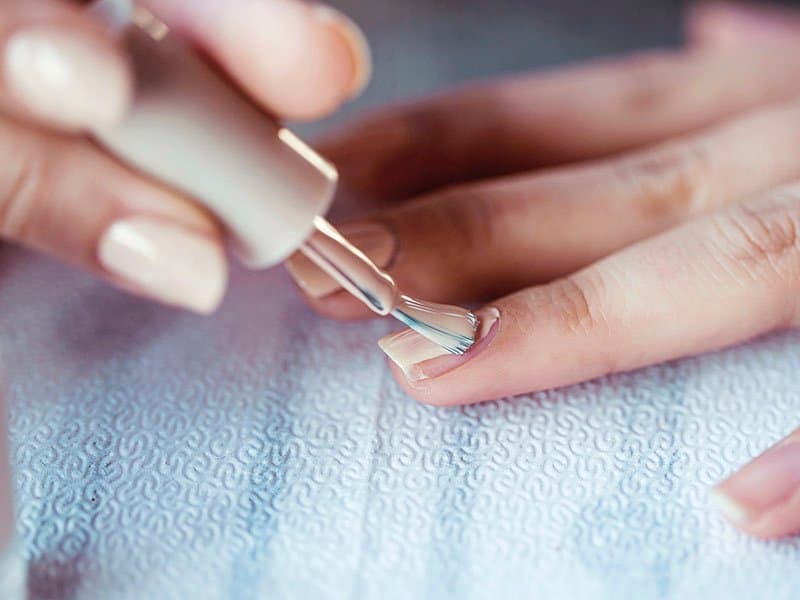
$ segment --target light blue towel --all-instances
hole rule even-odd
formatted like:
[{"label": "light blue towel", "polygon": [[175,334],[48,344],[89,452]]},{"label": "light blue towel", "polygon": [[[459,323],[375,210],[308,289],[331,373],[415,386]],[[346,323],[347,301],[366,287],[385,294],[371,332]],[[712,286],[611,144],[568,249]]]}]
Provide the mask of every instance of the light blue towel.
[{"label": "light blue towel", "polygon": [[735,532],[707,506],[708,487],[800,423],[800,335],[778,335],[738,348],[555,391],[459,409],[430,409],[405,398],[395,385],[374,342],[392,325],[384,320],[352,325],[318,319],[302,304],[283,273],[238,274],[222,312],[207,320],[132,299],[50,262],[3,253],[0,311],[0,352],[11,391],[13,456],[19,500],[19,530],[28,560],[33,599],[226,599],[561,598],[790,599],[800,595],[800,541],[763,543]]}]

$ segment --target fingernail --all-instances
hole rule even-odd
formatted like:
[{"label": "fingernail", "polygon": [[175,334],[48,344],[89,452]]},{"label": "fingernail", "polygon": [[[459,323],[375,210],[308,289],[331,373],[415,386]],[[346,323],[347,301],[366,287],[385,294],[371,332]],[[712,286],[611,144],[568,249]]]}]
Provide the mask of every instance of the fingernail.
[{"label": "fingernail", "polygon": [[711,498],[713,504],[729,519],[737,523],[747,523],[759,519],[788,500],[800,490],[800,444],[796,441],[786,441],[771,448],[745,466],[735,474],[720,484],[713,490]]},{"label": "fingernail", "polygon": [[220,303],[226,285],[227,271],[224,252],[208,238],[174,225],[143,217],[133,217],[113,223],[102,236],[98,250],[98,258],[103,267],[133,287],[166,303],[181,306],[203,314],[211,313]]},{"label": "fingernail", "polygon": [[327,5],[315,4],[312,8],[314,16],[328,27],[334,30],[339,37],[344,40],[351,54],[353,65],[353,77],[347,91],[347,98],[355,98],[365,89],[371,77],[372,69],[372,62],[371,53],[367,39],[363,32],[353,20],[343,13]]},{"label": "fingernail", "polygon": [[[380,223],[374,222],[358,222],[343,225],[337,228],[342,235],[363,252],[379,267],[384,268],[390,264],[395,254],[397,243],[396,237],[388,227]],[[303,254],[297,251],[286,263],[287,269],[298,285],[310,296],[318,299],[329,295],[341,289],[338,283]]]},{"label": "fingernail", "polygon": [[411,383],[418,382],[438,377],[455,369],[479,355],[493,340],[498,330],[500,313],[495,307],[483,308],[476,313],[480,321],[476,342],[469,351],[462,355],[453,355],[427,339],[410,329],[389,335],[379,340],[378,345],[384,352],[403,372]]},{"label": "fingernail", "polygon": [[15,34],[8,40],[5,49],[5,75],[11,94],[36,116],[70,127],[88,128],[112,125],[124,116],[130,96],[130,83],[126,67],[121,58],[83,36],[50,28],[25,30]]}]

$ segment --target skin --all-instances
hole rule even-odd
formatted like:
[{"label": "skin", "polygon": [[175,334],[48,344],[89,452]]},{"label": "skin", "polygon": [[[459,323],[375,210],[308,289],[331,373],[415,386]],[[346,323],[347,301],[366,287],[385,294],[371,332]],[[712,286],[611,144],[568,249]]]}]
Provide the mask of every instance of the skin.
[{"label": "skin", "polygon": [[[705,4],[689,12],[688,47],[482,84],[374,113],[322,141],[321,148],[340,168],[345,185],[361,200],[351,208],[360,219],[385,225],[398,239],[387,270],[409,294],[448,303],[483,301],[500,311],[500,320],[480,350],[460,357],[427,358],[412,368],[391,367],[398,382],[413,398],[435,405],[459,405],[560,386],[736,344],[763,333],[800,326],[800,184],[800,161],[795,150],[800,128],[800,70],[800,16],[754,6]],[[734,525],[759,537],[778,537],[800,530],[800,492],[769,510],[735,474],[718,488],[730,500],[726,514],[749,515]],[[368,317],[364,309],[344,292],[307,299],[320,313],[337,318]],[[761,482],[795,454],[793,449],[772,454],[740,476]]]}]

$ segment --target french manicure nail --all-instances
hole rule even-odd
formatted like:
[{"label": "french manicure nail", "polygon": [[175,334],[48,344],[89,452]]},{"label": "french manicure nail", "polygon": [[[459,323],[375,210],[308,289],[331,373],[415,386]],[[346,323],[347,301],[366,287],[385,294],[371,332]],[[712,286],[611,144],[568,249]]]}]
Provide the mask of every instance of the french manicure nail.
[{"label": "french manicure nail", "polygon": [[350,52],[353,63],[353,77],[347,91],[348,98],[354,98],[362,92],[369,82],[372,71],[372,60],[369,45],[365,35],[355,22],[343,13],[327,5],[321,4],[314,4],[312,8],[314,16],[337,33],[345,42]]},{"label": "french manicure nail", "polygon": [[174,225],[143,217],[134,217],[115,222],[104,233],[98,246],[98,259],[105,269],[133,287],[166,303],[181,306],[200,313],[210,313],[217,307],[223,295],[227,277],[227,269],[223,251],[208,238]]},{"label": "french manicure nail", "polygon": [[[388,227],[380,223],[374,222],[358,222],[346,224],[337,227],[338,231],[354,245],[368,256],[378,267],[385,268],[390,264],[395,254],[397,243],[396,237]],[[341,289],[338,283],[303,254],[298,252],[287,260],[286,266],[289,272],[300,287],[310,296],[318,299],[329,295]]]},{"label": "french manicure nail", "polygon": [[491,343],[497,332],[500,317],[500,313],[494,306],[480,310],[476,314],[480,320],[475,344],[464,355],[453,355],[412,330],[408,329],[386,336],[378,342],[379,346],[390,359],[402,370],[409,382],[413,383],[441,376],[455,369],[478,355]]},{"label": "french manicure nail", "polygon": [[729,519],[738,523],[748,523],[760,518],[789,499],[800,490],[800,444],[796,441],[788,441],[772,447],[715,488],[711,497],[712,503]]},{"label": "french manicure nail", "polygon": [[104,127],[113,124],[123,117],[128,105],[130,93],[130,83],[127,71],[122,59],[83,36],[53,28],[40,28],[21,31],[13,35],[6,43],[4,61],[6,80],[12,95],[34,115],[69,127],[82,128]]}]

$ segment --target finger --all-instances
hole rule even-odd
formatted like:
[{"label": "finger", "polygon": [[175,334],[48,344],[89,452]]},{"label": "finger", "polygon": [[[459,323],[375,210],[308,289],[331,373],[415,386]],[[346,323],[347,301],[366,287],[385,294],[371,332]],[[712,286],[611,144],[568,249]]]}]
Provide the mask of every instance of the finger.
[{"label": "finger", "polygon": [[798,45],[798,33],[800,33],[800,13],[796,10],[775,5],[716,1],[696,4],[689,8],[687,22],[687,31],[690,42],[695,45],[716,48],[725,48],[749,46],[756,44],[769,47],[794,46]]},{"label": "finger", "polygon": [[2,76],[0,80],[0,111],[23,116],[68,129],[84,129],[111,125],[123,116],[130,100],[131,90],[131,76],[127,63],[112,41],[90,17],[74,6],[55,0],[18,0],[4,2],[0,12],[0,48],[2,52]]},{"label": "finger", "polygon": [[220,234],[213,220],[188,200],[143,179],[111,159],[87,142],[25,127],[5,118],[0,119],[0,237],[42,251],[91,271],[127,290],[203,313],[211,312],[220,301],[226,282],[226,263]]},{"label": "finger", "polygon": [[370,73],[370,56],[365,37],[354,23],[340,12],[323,5],[292,0],[237,0],[233,1],[203,0],[184,2],[173,0],[147,0],[145,4],[177,31],[191,37],[213,57],[256,98],[263,102],[273,113],[286,118],[309,119],[323,116],[360,92],[368,81]]},{"label": "finger", "polygon": [[567,385],[605,375],[727,346],[766,332],[798,324],[800,279],[800,185],[773,192],[765,201],[747,203],[685,225],[625,249],[573,275],[544,286],[527,289],[490,304],[498,317],[482,312],[483,336],[466,355],[432,356],[430,344],[407,332],[382,340],[381,346],[396,363],[396,374],[403,387],[416,399],[435,404],[459,404]]},{"label": "finger", "polygon": [[616,60],[484,84],[380,112],[318,142],[319,149],[339,167],[344,184],[363,197],[402,198],[451,183],[605,156],[689,132],[764,103],[788,99],[800,91],[800,80],[787,74],[800,72],[800,39],[797,45],[780,53],[749,47],[722,52],[698,50],[650,53],[631,59]]},{"label": "finger", "polygon": [[[385,267],[406,291],[435,301],[456,302],[483,300],[568,274],[618,249],[676,225],[689,218],[800,176],[800,159],[795,150],[800,131],[800,102],[796,102],[744,116],[709,130],[625,156],[544,173],[447,190],[376,216],[372,220],[343,225],[340,230],[380,265]],[[288,262],[292,273],[319,311],[343,317],[366,315],[367,311],[299,253]]]},{"label": "finger", "polygon": [[765,538],[775,538],[800,532],[800,428],[778,444],[765,452],[715,488],[712,494],[712,501],[721,512],[735,525],[746,532]]}]

